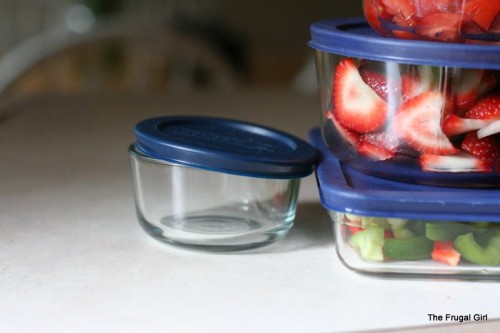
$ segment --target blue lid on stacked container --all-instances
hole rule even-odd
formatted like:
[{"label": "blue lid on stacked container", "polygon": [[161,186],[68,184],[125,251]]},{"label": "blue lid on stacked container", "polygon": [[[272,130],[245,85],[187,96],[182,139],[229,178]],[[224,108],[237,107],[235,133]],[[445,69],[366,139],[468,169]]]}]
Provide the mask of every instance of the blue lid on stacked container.
[{"label": "blue lid on stacked container", "polygon": [[430,220],[449,220],[479,222],[500,222],[500,189],[468,189],[430,186],[398,182],[368,175],[343,165],[328,148],[322,140],[319,129],[311,131],[311,141],[322,155],[316,171],[321,203],[323,207],[329,210],[365,216],[375,216]]}]

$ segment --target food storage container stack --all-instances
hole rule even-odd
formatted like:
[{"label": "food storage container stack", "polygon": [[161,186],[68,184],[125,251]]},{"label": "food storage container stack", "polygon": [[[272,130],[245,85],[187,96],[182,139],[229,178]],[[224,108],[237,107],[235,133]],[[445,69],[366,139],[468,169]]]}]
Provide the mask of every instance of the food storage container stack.
[{"label": "food storage container stack", "polygon": [[[446,7],[433,7],[436,13],[424,12],[424,1],[373,0],[364,2],[366,19],[356,18],[318,21],[312,25],[310,46],[315,50],[321,107],[321,128],[311,134],[312,142],[323,154],[316,171],[322,204],[329,212],[333,223],[338,255],[347,266],[361,272],[451,276],[500,277],[500,50],[498,29],[498,4],[489,9],[496,13],[487,25],[483,16],[451,6],[455,15],[439,13]],[[442,25],[424,29],[422,24],[440,20]],[[458,15],[462,15],[459,24],[450,20]],[[469,9],[473,4],[464,0]]]}]

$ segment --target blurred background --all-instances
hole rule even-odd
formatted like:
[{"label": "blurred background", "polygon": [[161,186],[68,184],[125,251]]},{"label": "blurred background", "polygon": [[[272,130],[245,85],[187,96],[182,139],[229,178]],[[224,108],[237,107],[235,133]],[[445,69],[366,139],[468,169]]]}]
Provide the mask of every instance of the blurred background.
[{"label": "blurred background", "polygon": [[184,92],[196,89],[207,89],[229,91],[239,86],[273,87],[290,86],[305,93],[315,90],[310,81],[313,68],[312,51],[308,48],[309,26],[312,22],[324,18],[361,16],[361,1],[350,2],[329,0],[300,1],[268,0],[10,0],[0,0],[0,94],[10,96],[57,92],[70,93],[86,91],[148,91],[161,92],[169,90]]}]

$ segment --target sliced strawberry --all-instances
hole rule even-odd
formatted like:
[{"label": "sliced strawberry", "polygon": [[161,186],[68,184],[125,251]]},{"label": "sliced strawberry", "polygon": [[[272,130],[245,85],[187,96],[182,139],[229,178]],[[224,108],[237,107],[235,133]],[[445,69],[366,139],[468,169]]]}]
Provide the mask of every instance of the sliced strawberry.
[{"label": "sliced strawberry", "polygon": [[397,112],[393,119],[392,125],[397,135],[405,141],[408,145],[422,153],[445,155],[458,153],[458,151],[443,132],[441,128],[441,118],[444,106],[444,98],[442,94],[435,92],[428,92],[417,96],[404,103]]},{"label": "sliced strawberry", "polygon": [[387,79],[386,75],[380,72],[371,70],[361,67],[359,72],[364,82],[374,90],[382,99],[387,100],[388,92],[389,89],[387,83]]},{"label": "sliced strawberry", "polygon": [[460,41],[460,25],[462,21],[462,15],[457,13],[436,13],[423,17],[417,24],[415,28],[415,32],[420,35],[425,36],[427,39],[448,42],[456,42]]},{"label": "sliced strawberry", "polygon": [[468,152],[479,159],[487,163],[491,166],[500,166],[500,135],[494,135],[485,137],[481,139],[478,137],[476,132],[469,132],[466,136],[461,145],[461,148]]},{"label": "sliced strawberry", "polygon": [[420,165],[422,170],[432,172],[447,172],[451,173],[470,172],[491,172],[493,169],[489,164],[467,153],[463,152],[455,155],[444,155],[424,154],[419,157]]},{"label": "sliced strawberry", "polygon": [[453,91],[455,103],[455,113],[459,115],[463,115],[466,111],[473,107],[477,100],[484,72],[483,70],[473,69],[461,69],[454,72],[452,80],[455,81],[451,84],[453,84],[454,91]]},{"label": "sliced strawberry", "polygon": [[361,135],[356,132],[349,129],[343,127],[338,121],[335,117],[332,111],[327,112],[327,118],[331,120],[336,130],[336,131],[344,140],[349,146],[355,149],[357,149],[359,142],[360,136]]},{"label": "sliced strawberry", "polygon": [[477,132],[478,139],[479,138],[480,139],[496,134],[500,133],[500,120],[496,120],[481,129]]},{"label": "sliced strawberry", "polygon": [[500,119],[500,93],[495,93],[497,94],[492,94],[482,98],[476,104],[473,108],[466,112],[465,117],[473,119]]},{"label": "sliced strawberry", "polygon": [[363,156],[367,157],[371,159],[380,161],[389,159],[394,157],[395,155],[394,151],[389,150],[382,146],[378,145],[366,140],[363,140],[363,136],[360,141],[358,149],[358,153]]},{"label": "sliced strawberry", "polygon": [[434,83],[434,75],[430,66],[424,66],[421,65],[417,66],[410,66],[408,70],[401,75],[401,90],[403,102],[425,92],[431,91]]},{"label": "sliced strawberry", "polygon": [[443,132],[449,137],[481,129],[487,126],[493,122],[493,120],[483,119],[472,119],[462,118],[457,116],[451,113],[446,119],[443,124]]},{"label": "sliced strawberry", "polygon": [[459,252],[453,248],[453,241],[435,241],[433,247],[431,254],[431,258],[435,261],[443,263],[452,266],[456,266],[459,264],[461,256]]},{"label": "sliced strawberry", "polygon": [[334,99],[335,109],[334,114],[337,120],[345,127],[360,133],[365,133],[377,130],[383,126],[387,117],[387,103],[381,98],[364,82],[360,75],[353,59],[349,58],[343,58],[339,63],[336,69],[334,89]]}]

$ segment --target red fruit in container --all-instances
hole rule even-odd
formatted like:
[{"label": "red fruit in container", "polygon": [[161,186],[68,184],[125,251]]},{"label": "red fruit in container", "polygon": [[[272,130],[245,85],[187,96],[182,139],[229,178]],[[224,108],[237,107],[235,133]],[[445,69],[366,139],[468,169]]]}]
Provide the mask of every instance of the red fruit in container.
[{"label": "red fruit in container", "polygon": [[500,167],[500,135],[498,134],[479,139],[476,132],[471,132],[466,135],[464,140],[461,145],[461,148],[476,157],[483,161],[492,167]]},{"label": "red fruit in container", "polygon": [[499,28],[500,22],[500,2],[493,0],[371,0],[363,0],[363,9],[365,17],[373,29],[384,36],[408,39],[425,39],[442,42],[477,43],[493,43],[500,42]]},{"label": "red fruit in container", "polygon": [[343,58],[340,62],[336,69],[335,75],[334,94],[334,116],[344,127],[360,133],[365,133],[375,131],[381,128],[385,123],[387,116],[387,104],[382,98],[364,82],[353,59],[349,58]]},{"label": "red fruit in container", "polygon": [[452,155],[443,155],[425,154],[421,155],[419,159],[422,170],[429,172],[465,173],[472,172],[491,172],[492,168],[488,163],[465,152]]},{"label": "red fruit in container", "polygon": [[500,119],[500,93],[496,93],[487,96],[483,98],[472,108],[466,112],[465,117],[473,119]]},{"label": "red fruit in container", "polygon": [[432,14],[423,18],[416,24],[415,31],[419,35],[425,37],[431,40],[450,42],[456,42],[460,41],[460,34],[459,30],[462,19],[461,14],[451,13],[435,13],[437,14]]},{"label": "red fruit in container", "polygon": [[[496,187],[500,182],[500,165],[496,162],[500,144],[497,140],[500,130],[499,104],[500,88],[498,81],[500,77],[500,46],[424,42],[381,37],[373,33],[362,19],[323,20],[313,25],[311,46],[316,49],[318,77],[321,101],[323,140],[343,165],[370,175],[404,182],[457,187]],[[377,4],[373,11],[381,18],[394,25],[393,15],[407,22],[414,20],[417,24],[426,17],[438,14],[446,8],[453,13],[454,4],[462,5],[457,1],[428,1],[424,11],[419,11],[422,7],[415,7],[415,13],[408,15],[410,6],[398,11],[397,6],[398,0],[374,0]],[[480,148],[473,148],[469,137],[472,132],[490,150],[488,154],[480,153]],[[415,27],[404,32],[414,33]],[[414,0],[407,0],[407,4],[415,4]],[[384,20],[384,29],[390,24]]]},{"label": "red fruit in container", "polygon": [[441,117],[444,106],[444,98],[442,94],[434,92],[428,92],[417,96],[404,103],[393,118],[392,123],[397,134],[408,144],[413,148],[422,153],[445,155],[458,153],[459,149],[455,148],[448,138],[443,132],[441,128]]}]

